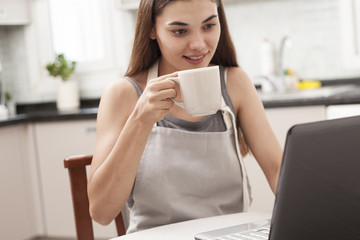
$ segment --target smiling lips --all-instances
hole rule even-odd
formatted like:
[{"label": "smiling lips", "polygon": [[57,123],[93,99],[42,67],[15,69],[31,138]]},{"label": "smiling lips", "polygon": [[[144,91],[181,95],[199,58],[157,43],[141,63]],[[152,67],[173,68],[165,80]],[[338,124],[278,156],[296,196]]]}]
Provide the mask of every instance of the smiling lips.
[{"label": "smiling lips", "polygon": [[185,60],[190,63],[193,64],[199,64],[203,62],[206,55],[207,54],[201,54],[203,55],[189,56],[184,56]]}]

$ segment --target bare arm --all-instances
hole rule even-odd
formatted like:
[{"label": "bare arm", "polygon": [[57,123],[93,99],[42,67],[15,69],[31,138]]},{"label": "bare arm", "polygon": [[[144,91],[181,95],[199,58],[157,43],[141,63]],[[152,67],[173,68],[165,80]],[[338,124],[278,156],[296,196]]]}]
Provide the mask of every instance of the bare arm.
[{"label": "bare arm", "polygon": [[239,68],[229,68],[228,75],[227,88],[237,114],[239,125],[249,145],[252,152],[264,173],[271,188],[274,193],[276,192],[277,185],[281,162],[282,154],[282,150],[279,143],[274,134],[267,120],[263,106],[257,94],[255,87],[245,73]]},{"label": "bare arm", "polygon": [[99,107],[97,122],[97,138],[95,150],[88,181],[88,191],[90,206],[90,213],[93,219],[101,224],[105,225],[111,222],[121,210],[125,204],[131,192],[139,163],[149,135],[155,122],[163,118],[173,105],[173,101],[167,99],[176,96],[174,81],[164,80],[167,76],[163,76],[148,82],[141,97],[138,99],[137,94],[131,83],[126,80],[118,81],[111,84],[103,93]]}]

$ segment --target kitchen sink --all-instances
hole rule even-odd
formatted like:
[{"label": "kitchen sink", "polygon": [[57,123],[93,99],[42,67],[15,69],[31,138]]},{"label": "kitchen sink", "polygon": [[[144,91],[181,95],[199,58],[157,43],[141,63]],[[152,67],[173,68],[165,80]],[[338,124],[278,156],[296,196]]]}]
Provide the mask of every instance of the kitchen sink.
[{"label": "kitchen sink", "polygon": [[284,100],[293,100],[310,99],[325,98],[347,93],[354,91],[359,88],[355,85],[341,85],[339,86],[327,86],[318,88],[293,91],[285,92],[278,92],[264,93],[260,91],[258,93],[261,100],[266,101],[275,100],[279,101]]}]

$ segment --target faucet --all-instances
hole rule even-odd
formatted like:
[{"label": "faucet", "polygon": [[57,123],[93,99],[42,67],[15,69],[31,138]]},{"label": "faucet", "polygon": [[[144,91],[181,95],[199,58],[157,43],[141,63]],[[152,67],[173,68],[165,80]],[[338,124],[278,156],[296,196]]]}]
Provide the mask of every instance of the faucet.
[{"label": "faucet", "polygon": [[291,39],[287,36],[281,37],[281,41],[279,49],[278,54],[276,57],[277,63],[274,68],[274,73],[270,74],[267,74],[256,77],[262,80],[262,85],[264,93],[265,92],[273,91],[282,92],[286,91],[285,77],[284,70],[284,54],[286,47],[291,47],[292,41],[291,43]]},{"label": "faucet", "polygon": [[278,74],[279,76],[283,76],[284,74],[284,51],[286,47],[291,47],[292,43],[290,38],[288,36],[284,36],[281,41],[280,48],[279,47],[278,64]]},{"label": "faucet", "polygon": [[285,71],[284,66],[284,56],[285,48],[287,47],[291,47],[292,43],[290,38],[288,36],[284,36],[281,40],[278,57],[277,72],[278,82],[278,86],[280,87],[279,91],[285,91],[286,89],[285,85],[284,72]]},{"label": "faucet", "polygon": [[262,92],[266,93],[268,92],[279,91],[280,88],[277,80],[277,76],[273,75],[263,75],[259,76],[255,76],[255,79],[259,79],[261,82],[261,88]]}]

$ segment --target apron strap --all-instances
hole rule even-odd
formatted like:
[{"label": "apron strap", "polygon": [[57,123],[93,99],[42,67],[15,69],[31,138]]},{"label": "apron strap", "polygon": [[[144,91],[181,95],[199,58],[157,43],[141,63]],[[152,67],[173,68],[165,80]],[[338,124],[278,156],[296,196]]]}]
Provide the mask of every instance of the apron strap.
[{"label": "apron strap", "polygon": [[[158,68],[159,60],[157,60],[149,69],[148,71],[147,82],[150,80],[158,77]],[[155,122],[153,127],[156,127],[158,125],[157,122]]]},{"label": "apron strap", "polygon": [[240,151],[239,145],[239,141],[238,137],[236,124],[235,120],[235,116],[233,112],[231,110],[226,104],[224,98],[222,98],[222,105],[221,110],[223,114],[224,120],[228,130],[232,127],[234,131],[234,137],[236,149],[237,154],[239,163],[240,164],[243,180],[243,211],[246,212],[248,211],[250,203],[250,193],[249,195],[247,176],[246,174],[244,162]]},{"label": "apron strap", "polygon": [[158,76],[158,68],[159,60],[157,60],[149,69],[148,75],[147,77],[147,81],[149,81],[151,79],[157,78]]}]

